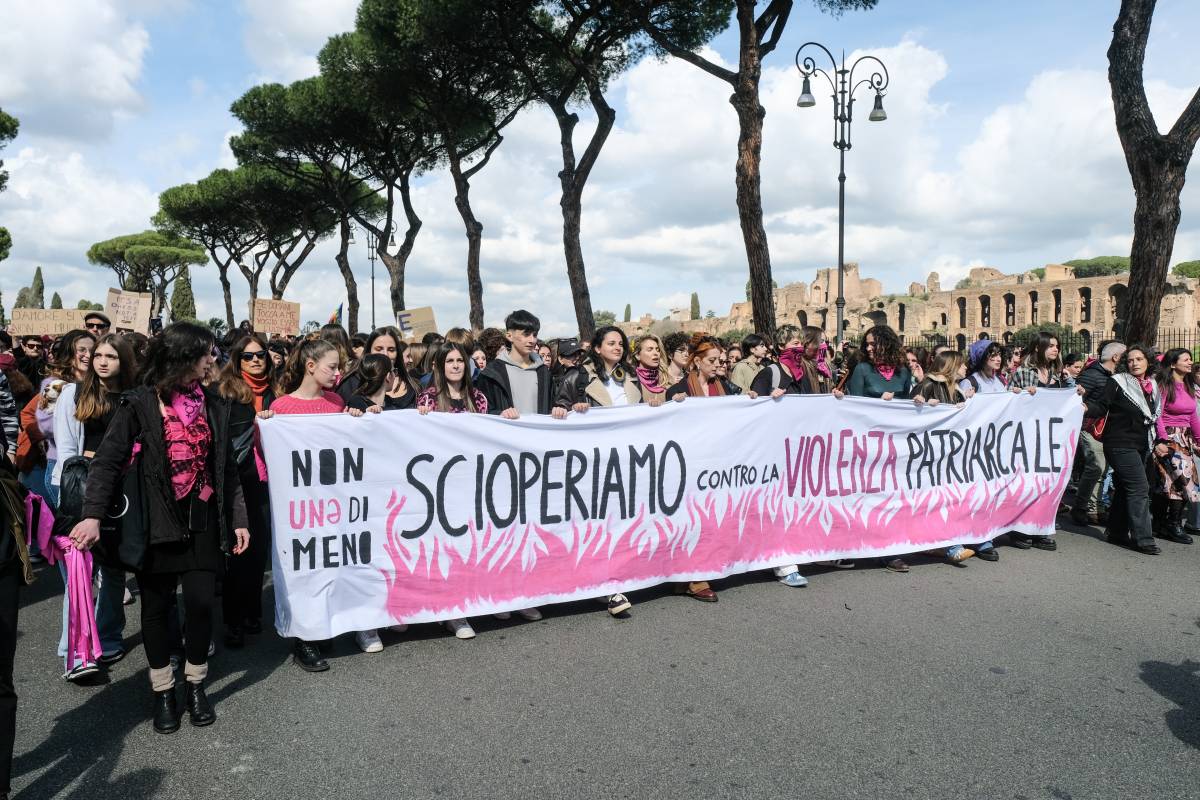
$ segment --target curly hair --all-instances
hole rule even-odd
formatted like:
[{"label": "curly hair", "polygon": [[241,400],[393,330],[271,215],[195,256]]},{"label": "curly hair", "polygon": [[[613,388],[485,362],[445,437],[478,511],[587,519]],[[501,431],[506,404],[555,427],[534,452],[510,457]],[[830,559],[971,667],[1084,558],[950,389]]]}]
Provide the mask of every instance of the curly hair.
[{"label": "curly hair", "polygon": [[505,332],[495,328],[490,327],[484,329],[477,338],[478,347],[483,350],[486,359],[489,363],[496,358],[499,352],[507,343],[507,337]]},{"label": "curly hair", "polygon": [[889,366],[897,368],[906,368],[906,359],[898,336],[890,326],[884,325],[876,325],[865,331],[863,335],[863,350],[865,354],[867,337],[871,337],[873,341],[873,355],[870,360],[874,366]]},{"label": "curly hair", "polygon": [[663,340],[664,350],[663,356],[665,360],[669,362],[672,358],[674,353],[679,349],[689,347],[691,337],[686,332],[677,332],[666,335]]},{"label": "curly hair", "polygon": [[143,385],[154,388],[161,396],[166,397],[188,385],[198,360],[213,353],[216,339],[208,328],[192,322],[175,322],[165,328],[161,334],[151,341],[147,349],[140,380]]},{"label": "curly hair", "polygon": [[89,339],[95,342],[95,336],[88,331],[76,329],[65,334],[51,346],[51,358],[46,368],[47,375],[70,382],[75,380],[74,365],[76,345],[84,339]]}]

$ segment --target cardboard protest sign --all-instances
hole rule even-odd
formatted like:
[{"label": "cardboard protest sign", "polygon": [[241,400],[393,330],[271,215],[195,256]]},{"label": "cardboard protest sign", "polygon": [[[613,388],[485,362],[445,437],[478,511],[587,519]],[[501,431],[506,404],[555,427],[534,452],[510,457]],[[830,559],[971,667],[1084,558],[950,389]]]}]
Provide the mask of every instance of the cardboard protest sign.
[{"label": "cardboard protest sign", "polygon": [[21,308],[12,310],[8,331],[11,336],[43,335],[60,336],[72,330],[84,328],[84,318],[89,312],[81,310],[73,310],[53,309],[49,310]]},{"label": "cardboard protest sign", "polygon": [[114,331],[132,331],[148,335],[153,296],[152,294],[127,291],[111,288],[107,291],[106,313],[110,320]]},{"label": "cardboard protest sign", "polygon": [[258,333],[272,334],[297,335],[300,330],[300,303],[262,298],[254,300],[252,327]]},{"label": "cardboard protest sign", "polygon": [[436,333],[438,330],[434,312],[432,307],[419,307],[405,309],[397,314],[397,327],[405,337],[418,340],[427,333]]},{"label": "cardboard protest sign", "polygon": [[978,394],[961,405],[917,406],[910,402],[824,395],[787,395],[777,400],[741,397],[691,398],[685,402],[595,409],[551,424],[537,414],[511,421],[487,414],[418,413],[404,410],[353,418],[343,414],[281,415],[259,422],[271,496],[277,631],[311,641],[389,625],[479,616],[626,592],[667,582],[695,581],[821,560],[882,557],[985,541],[1009,530],[1043,536],[1054,534],[1059,503],[1071,474],[1083,408],[1073,390],[1043,389],[1034,394]]}]

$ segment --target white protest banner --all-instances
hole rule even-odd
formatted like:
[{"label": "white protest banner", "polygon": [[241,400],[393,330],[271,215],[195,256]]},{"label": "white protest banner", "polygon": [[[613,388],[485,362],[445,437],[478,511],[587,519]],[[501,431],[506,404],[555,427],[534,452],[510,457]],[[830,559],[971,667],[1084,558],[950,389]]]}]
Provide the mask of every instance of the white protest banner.
[{"label": "white protest banner", "polygon": [[153,296],[149,293],[141,293],[109,288],[106,299],[106,314],[110,319],[113,329],[131,331],[148,335]]},{"label": "white protest banner", "polygon": [[17,308],[12,310],[9,324],[7,329],[9,334],[13,336],[42,335],[60,336],[72,330],[84,328],[84,321],[87,311],[79,310]]},{"label": "white protest banner", "polygon": [[300,318],[301,308],[299,303],[280,300],[264,299],[259,298],[254,300],[252,328],[258,333],[296,335],[300,332]]},{"label": "white protest banner", "polygon": [[418,307],[406,309],[397,313],[397,326],[403,336],[418,340],[427,333],[437,333],[437,325],[434,312],[432,307]]},{"label": "white protest banner", "polygon": [[681,403],[591,410],[560,421],[543,415],[512,421],[484,415],[398,411],[355,418],[346,415],[280,416],[261,422],[273,516],[277,627],[281,635],[317,640],[348,631],[479,615],[607,595],[672,581],[705,580],[747,571],[818,560],[892,555],[987,540],[1008,530],[1051,535],[1074,456],[1083,407],[1074,391],[1044,389],[1036,394],[979,394],[961,408],[825,396],[788,396],[781,399],[690,398]]}]

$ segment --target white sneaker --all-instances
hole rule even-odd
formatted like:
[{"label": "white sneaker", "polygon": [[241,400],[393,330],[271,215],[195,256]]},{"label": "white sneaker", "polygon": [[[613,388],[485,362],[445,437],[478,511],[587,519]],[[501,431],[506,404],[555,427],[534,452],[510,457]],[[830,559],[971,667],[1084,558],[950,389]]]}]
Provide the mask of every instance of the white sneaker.
[{"label": "white sneaker", "polygon": [[453,619],[445,622],[446,627],[451,630],[458,639],[467,640],[475,637],[475,632],[468,621],[465,619]]},{"label": "white sneaker", "polygon": [[408,629],[408,624],[404,623],[388,626],[388,630],[400,634],[405,633]]},{"label": "white sneaker", "polygon": [[368,630],[355,633],[355,640],[361,650],[365,653],[377,653],[383,651],[384,647],[377,630]]},{"label": "white sneaker", "polygon": [[507,620],[511,618],[511,612],[501,612],[493,614],[493,618],[500,620]]},{"label": "white sneaker", "polygon": [[530,621],[536,621],[540,620],[544,617],[537,608],[519,609],[516,613],[524,619]]}]

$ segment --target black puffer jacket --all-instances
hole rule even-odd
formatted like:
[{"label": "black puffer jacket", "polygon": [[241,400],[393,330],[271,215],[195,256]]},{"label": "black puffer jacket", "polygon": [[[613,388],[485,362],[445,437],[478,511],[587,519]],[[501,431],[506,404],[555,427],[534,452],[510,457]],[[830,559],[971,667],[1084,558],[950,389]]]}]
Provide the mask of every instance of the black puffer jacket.
[{"label": "black puffer jacket", "polygon": [[[149,546],[187,541],[189,537],[187,523],[180,515],[171,482],[158,396],[151,387],[139,387],[122,395],[120,405],[90,466],[83,508],[83,518],[103,519],[114,499],[135,443],[140,441],[145,493],[148,498],[149,522]],[[220,520],[220,542],[222,551],[230,553],[233,545],[232,530],[248,526],[237,462],[230,446],[230,403],[212,390],[205,388],[206,417],[213,437],[208,463]]]}]

